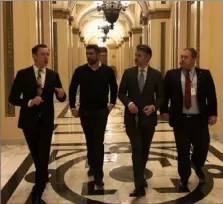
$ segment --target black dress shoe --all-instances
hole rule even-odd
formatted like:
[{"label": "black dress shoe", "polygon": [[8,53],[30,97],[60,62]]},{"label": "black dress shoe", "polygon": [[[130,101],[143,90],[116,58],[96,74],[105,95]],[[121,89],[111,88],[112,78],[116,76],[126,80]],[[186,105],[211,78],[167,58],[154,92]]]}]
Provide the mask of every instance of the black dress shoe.
[{"label": "black dress shoe", "polygon": [[31,195],[32,203],[33,204],[43,204],[43,202],[41,198],[42,197],[42,193],[37,193],[36,191],[32,191]]},{"label": "black dress shoe", "polygon": [[146,180],[144,180],[143,185],[146,189],[148,186],[148,184]]},{"label": "black dress shoe", "polygon": [[105,185],[104,184],[103,180],[99,179],[98,179],[94,181],[95,185],[99,188],[101,188]]},{"label": "black dress shoe", "polygon": [[128,195],[131,197],[138,197],[145,196],[145,191],[144,187],[139,187],[141,188],[136,188],[133,192]]},{"label": "black dress shoe", "polygon": [[93,176],[93,173],[91,169],[89,169],[87,173],[87,174],[89,177]]}]

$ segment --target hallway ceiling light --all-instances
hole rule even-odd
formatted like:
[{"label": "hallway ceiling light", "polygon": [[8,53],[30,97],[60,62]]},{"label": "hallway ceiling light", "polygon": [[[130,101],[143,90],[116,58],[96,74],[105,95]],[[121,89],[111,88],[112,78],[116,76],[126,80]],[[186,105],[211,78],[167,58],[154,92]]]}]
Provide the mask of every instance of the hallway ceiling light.
[{"label": "hallway ceiling light", "polygon": [[129,3],[129,1],[119,1],[109,0],[105,0],[103,1],[98,1],[97,8],[98,12],[99,11],[103,10],[106,20],[111,24],[111,29],[113,29],[115,23],[119,17],[120,12],[121,10],[125,11]]}]

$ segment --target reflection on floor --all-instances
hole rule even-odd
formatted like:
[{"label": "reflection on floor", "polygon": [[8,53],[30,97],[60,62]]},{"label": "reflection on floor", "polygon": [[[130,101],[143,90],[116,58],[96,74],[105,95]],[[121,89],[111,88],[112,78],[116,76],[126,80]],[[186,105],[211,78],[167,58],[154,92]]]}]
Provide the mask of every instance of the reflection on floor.
[{"label": "reflection on floor", "polygon": [[[73,118],[70,113],[67,104],[56,104],[56,109],[55,130],[53,138],[50,158],[49,171],[51,177],[43,196],[44,202],[50,204],[67,204],[71,203],[86,204],[115,203],[129,204],[132,203],[158,203],[162,204],[173,203],[182,204],[186,203],[215,204],[219,204],[223,203],[223,145],[214,139],[211,142],[209,153],[204,170],[207,177],[207,182],[203,185],[198,185],[198,179],[194,173],[194,170],[189,182],[189,189],[185,191],[179,191],[179,178],[177,173],[176,150],[172,130],[167,123],[160,121],[155,133],[152,145],[146,174],[148,185],[146,196],[138,199],[130,198],[129,193],[134,189],[132,175],[131,149],[123,124],[123,106],[119,103],[109,116],[105,139],[104,178],[105,185],[104,189],[96,189],[92,182],[92,178],[87,177],[86,147],[84,135],[78,118]],[[30,192],[32,188],[34,179],[34,169],[31,157],[26,146],[3,146],[1,152],[1,203],[22,204],[28,204],[29,200]]]}]

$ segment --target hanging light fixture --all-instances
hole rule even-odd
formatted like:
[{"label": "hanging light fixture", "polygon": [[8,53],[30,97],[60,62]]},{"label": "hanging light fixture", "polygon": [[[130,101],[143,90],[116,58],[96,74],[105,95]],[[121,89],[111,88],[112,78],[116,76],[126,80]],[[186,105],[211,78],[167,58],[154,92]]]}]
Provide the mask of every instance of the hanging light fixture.
[{"label": "hanging light fixture", "polygon": [[97,10],[100,11],[102,10],[104,13],[106,19],[111,25],[111,29],[115,28],[114,27],[114,24],[117,20],[119,17],[119,15],[121,10],[125,11],[128,5],[129,1],[125,1],[125,2],[123,5],[120,0],[119,1],[109,0],[104,0],[102,4],[102,1],[100,4],[98,1],[97,6]]}]

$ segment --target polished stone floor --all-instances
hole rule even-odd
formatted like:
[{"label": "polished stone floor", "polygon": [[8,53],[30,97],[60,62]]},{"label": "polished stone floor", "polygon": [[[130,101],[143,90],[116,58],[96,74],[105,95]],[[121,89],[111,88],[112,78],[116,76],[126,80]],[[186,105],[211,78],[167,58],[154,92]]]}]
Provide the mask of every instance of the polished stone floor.
[{"label": "polished stone floor", "polygon": [[[50,181],[43,195],[44,202],[48,204],[67,204],[71,203],[86,204],[98,204],[102,203],[113,204],[132,204],[139,203],[144,204],[149,203],[170,204],[168,203],[187,204],[195,203],[204,204],[223,204],[223,144],[212,138],[207,160],[204,169],[207,179],[206,185],[198,185],[198,179],[193,171],[189,181],[188,190],[183,191],[179,189],[179,177],[177,173],[176,150],[172,130],[167,123],[160,121],[154,136],[147,167],[146,177],[149,186],[146,190],[146,196],[136,199],[129,197],[129,194],[133,189],[131,151],[130,144],[123,125],[123,107],[119,102],[110,115],[105,136],[104,180],[105,184],[104,189],[96,189],[92,182],[92,179],[87,176],[86,148],[84,135],[78,118],[73,118],[66,103],[62,104],[56,103],[55,131],[53,136],[49,167]],[[34,168],[32,160],[26,145],[19,145],[17,146],[2,146],[1,151],[1,203],[20,204],[26,204],[30,203],[30,193],[33,185],[34,177]]]}]

